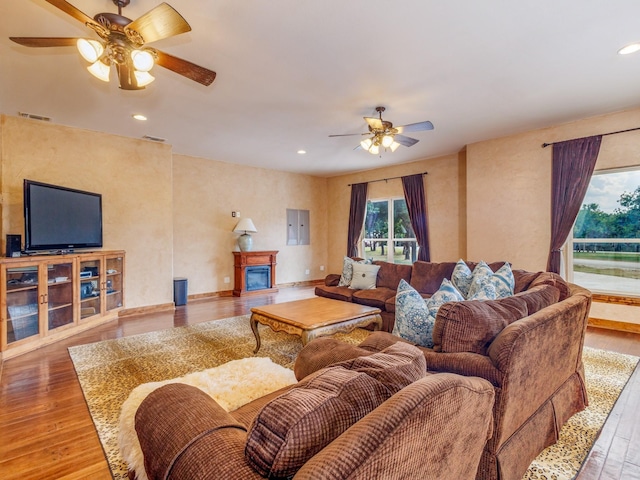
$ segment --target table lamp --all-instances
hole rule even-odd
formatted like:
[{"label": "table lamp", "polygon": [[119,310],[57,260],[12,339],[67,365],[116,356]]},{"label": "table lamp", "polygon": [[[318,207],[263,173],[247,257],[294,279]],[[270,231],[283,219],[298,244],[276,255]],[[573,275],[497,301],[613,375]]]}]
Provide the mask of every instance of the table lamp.
[{"label": "table lamp", "polygon": [[252,247],[252,237],[248,232],[256,233],[257,231],[255,226],[250,218],[242,218],[236,225],[233,231],[238,233],[243,232],[238,239],[238,245],[241,251],[250,251]]}]

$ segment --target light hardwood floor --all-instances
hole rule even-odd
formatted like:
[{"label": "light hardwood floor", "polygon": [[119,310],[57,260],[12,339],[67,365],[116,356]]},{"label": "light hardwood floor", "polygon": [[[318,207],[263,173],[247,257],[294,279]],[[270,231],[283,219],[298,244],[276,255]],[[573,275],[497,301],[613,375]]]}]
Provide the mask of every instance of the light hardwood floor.
[{"label": "light hardwood floor", "polygon": [[[123,318],[63,341],[7,361],[1,366],[0,389],[0,476],[3,480],[14,479],[111,479],[110,473],[67,350],[69,346],[93,342],[249,313],[250,307],[305,298],[313,296],[313,287],[282,288],[279,293],[242,297],[224,297],[190,303],[171,312]],[[611,416],[584,470],[579,476],[581,480],[604,479],[640,478],[640,380],[637,370]],[[640,356],[640,335],[589,328],[586,345]]]}]

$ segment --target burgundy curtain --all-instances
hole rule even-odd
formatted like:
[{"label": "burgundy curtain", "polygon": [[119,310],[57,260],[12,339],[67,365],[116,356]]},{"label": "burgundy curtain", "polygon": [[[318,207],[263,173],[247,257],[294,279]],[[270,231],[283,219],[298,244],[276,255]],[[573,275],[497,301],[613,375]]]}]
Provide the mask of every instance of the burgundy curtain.
[{"label": "burgundy curtain", "polygon": [[366,211],[367,191],[368,183],[351,184],[351,200],[349,218],[348,233],[347,256],[356,257],[359,255],[358,248],[358,241],[360,237],[364,223],[364,219]]},{"label": "burgundy curtain", "polygon": [[428,238],[428,233],[427,210],[423,178],[423,174],[415,174],[417,175],[406,176],[402,177],[402,181],[405,199],[408,209],[411,225],[415,233],[417,242],[419,247],[418,256],[418,260],[426,261],[430,261],[430,254]]},{"label": "burgundy curtain", "polygon": [[593,136],[553,144],[552,190],[551,207],[551,240],[547,268],[549,272],[560,273],[561,255],[561,248],[569,234],[579,211],[591,178],[599,151],[602,136]]}]

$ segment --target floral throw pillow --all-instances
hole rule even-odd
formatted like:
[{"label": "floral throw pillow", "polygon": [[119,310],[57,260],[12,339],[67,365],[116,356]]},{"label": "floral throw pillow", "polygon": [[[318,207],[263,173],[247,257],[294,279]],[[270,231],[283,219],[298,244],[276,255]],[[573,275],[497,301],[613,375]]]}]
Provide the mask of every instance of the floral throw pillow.
[{"label": "floral throw pillow", "polygon": [[403,279],[399,284],[396,296],[396,304],[395,323],[392,333],[423,347],[433,348],[433,330],[438,309],[443,304],[449,301],[460,301],[465,299],[457,290],[448,279],[444,279],[439,290],[428,300],[423,299],[418,292]]},{"label": "floral throw pillow", "polygon": [[427,307],[429,311],[429,315],[432,317],[434,322],[438,311],[441,305],[448,302],[465,300],[465,299],[461,292],[447,279],[443,279],[440,287],[427,301]]},{"label": "floral throw pillow", "polygon": [[456,264],[453,271],[451,278],[451,282],[460,293],[466,298],[468,294],[469,289],[473,275],[473,273],[464,260],[460,259]]},{"label": "floral throw pillow", "polygon": [[467,298],[469,300],[491,300],[508,297],[514,294],[515,281],[510,264],[507,262],[499,269],[494,274],[493,272],[489,275],[483,275],[477,280],[472,281]]}]

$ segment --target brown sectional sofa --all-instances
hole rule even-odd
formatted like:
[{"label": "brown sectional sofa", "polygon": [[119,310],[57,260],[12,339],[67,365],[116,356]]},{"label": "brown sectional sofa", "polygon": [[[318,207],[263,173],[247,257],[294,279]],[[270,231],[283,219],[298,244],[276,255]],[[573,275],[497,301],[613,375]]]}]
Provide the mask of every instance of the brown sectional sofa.
[{"label": "brown sectional sofa", "polygon": [[182,479],[229,478],[238,479],[285,478],[322,480],[419,478],[445,480],[474,479],[486,440],[491,436],[494,389],[486,380],[445,373],[428,375],[423,352],[407,344],[396,344],[365,357],[356,357],[317,371],[296,384],[258,399],[228,414],[210,397],[194,387],[182,384],[170,384],[155,390],[142,402],[136,414],[135,426],[144,456],[145,472],[149,479]]},{"label": "brown sectional sofa", "polygon": [[[398,264],[375,260],[372,264],[380,266],[377,277],[376,288],[367,290],[355,290],[345,286],[338,286],[341,274],[329,274],[325,279],[325,284],[316,287],[315,295],[380,308],[383,321],[382,331],[392,332],[395,321],[395,296],[400,280],[404,279],[424,297],[428,298],[438,290],[443,278],[451,278],[456,262],[449,262],[437,263],[418,261],[412,265]],[[488,264],[494,272],[506,262],[495,262]],[[466,262],[472,271],[477,264],[473,262]]]},{"label": "brown sectional sofa", "polygon": [[[534,458],[546,447],[556,442],[561,428],[572,415],[584,409],[588,403],[585,385],[582,353],[592,295],[587,289],[565,282],[557,275],[546,272],[529,272],[514,270],[516,284],[514,296],[495,301],[470,301],[445,303],[437,313],[433,332],[434,348],[417,347],[424,353],[428,372],[447,372],[483,378],[491,382],[495,389],[494,434],[485,447],[477,477],[484,480],[513,480],[521,478]],[[403,340],[389,332],[393,325],[387,320],[387,332],[373,332],[359,347],[345,344],[329,337],[312,341],[301,351],[295,376],[303,376],[329,363],[359,355],[366,355]],[[418,261],[413,267],[410,282],[426,296],[436,290],[440,283],[431,273],[437,271],[446,276],[453,265],[426,265]],[[393,296],[385,301],[387,315],[391,313]],[[361,302],[360,292],[352,292],[351,301]],[[335,287],[318,287],[319,292],[336,292]],[[493,271],[501,265],[492,264]]]}]

